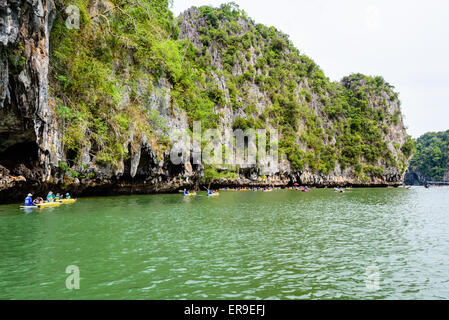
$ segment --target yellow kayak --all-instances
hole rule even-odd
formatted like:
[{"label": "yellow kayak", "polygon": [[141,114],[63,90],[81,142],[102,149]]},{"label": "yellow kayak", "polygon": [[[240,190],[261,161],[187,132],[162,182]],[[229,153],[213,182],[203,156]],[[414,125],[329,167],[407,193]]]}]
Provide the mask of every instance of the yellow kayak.
[{"label": "yellow kayak", "polygon": [[36,204],[36,205],[38,208],[55,207],[59,206],[63,203],[60,201],[56,201],[58,202],[44,203],[40,204]]},{"label": "yellow kayak", "polygon": [[62,204],[69,204],[74,203],[78,200],[74,199],[63,199],[61,200],[60,200]]},{"label": "yellow kayak", "polygon": [[183,195],[185,196],[195,196],[198,194],[194,193],[190,193],[188,194]]}]

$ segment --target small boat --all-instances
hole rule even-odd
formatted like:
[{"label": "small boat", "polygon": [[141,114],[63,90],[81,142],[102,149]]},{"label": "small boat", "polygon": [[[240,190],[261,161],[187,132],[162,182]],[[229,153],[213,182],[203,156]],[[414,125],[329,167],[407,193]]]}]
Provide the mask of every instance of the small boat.
[{"label": "small boat", "polygon": [[62,205],[62,203],[60,200],[58,201],[46,203],[36,204],[37,207],[41,208],[52,207],[56,207]]},{"label": "small boat", "polygon": [[184,194],[184,196],[195,196],[198,194],[194,193],[187,193],[189,194]]},{"label": "small boat", "polygon": [[56,207],[62,205],[62,201],[60,199],[59,201],[47,203],[48,202],[44,203],[37,204],[33,206],[20,206],[21,209],[26,209],[39,208]]},{"label": "small boat", "polygon": [[208,197],[212,197],[219,196],[219,193],[217,192],[213,192],[215,193],[208,194]]},{"label": "small boat", "polygon": [[62,199],[58,201],[61,201],[62,204],[71,204],[76,202],[78,200],[74,199]]}]

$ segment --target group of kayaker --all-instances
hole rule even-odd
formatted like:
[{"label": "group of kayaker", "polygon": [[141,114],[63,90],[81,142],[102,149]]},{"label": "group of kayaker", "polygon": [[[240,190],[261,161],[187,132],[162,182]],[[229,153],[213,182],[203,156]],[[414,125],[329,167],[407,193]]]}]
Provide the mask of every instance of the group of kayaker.
[{"label": "group of kayaker", "polygon": [[[284,188],[280,187],[247,187],[221,188],[220,191],[254,191],[269,192],[279,190],[294,190],[298,191],[307,192],[311,190],[311,189],[315,189],[315,187],[301,186],[296,186],[292,187],[288,187]],[[219,195],[219,192],[215,190],[205,188],[207,191],[207,195],[210,196],[215,196]],[[189,191],[185,188],[183,192],[184,196],[193,196],[197,195],[195,191]]]},{"label": "group of kayaker", "polygon": [[208,190],[207,192],[209,196],[211,196],[218,193],[217,191],[213,190]]},{"label": "group of kayaker", "polygon": [[[192,191],[189,191],[186,189],[185,188],[183,192],[184,196],[196,196],[196,192]],[[210,196],[217,196],[219,195],[218,191],[212,190],[213,189],[208,189],[207,191],[207,195]]]},{"label": "group of kayaker", "polygon": [[[196,192],[192,191],[188,191],[187,189],[184,189],[184,195],[196,195]],[[207,190],[207,194],[209,195],[213,195],[219,192],[216,191],[214,190]]]},{"label": "group of kayaker", "polygon": [[25,199],[25,206],[34,206],[38,204],[49,203],[65,199],[71,199],[70,193],[66,193],[65,196],[63,194],[57,193],[56,195],[51,191],[50,191],[47,196],[45,202],[43,198],[39,197],[38,197],[33,200],[33,196],[30,192]]},{"label": "group of kayaker", "polygon": [[293,187],[288,187],[284,188],[280,187],[249,187],[229,188],[224,188],[219,190],[226,191],[261,191],[266,192],[278,190],[294,190],[299,191],[306,192],[312,189],[316,189],[313,187],[307,187],[309,186],[302,187],[297,186]]}]

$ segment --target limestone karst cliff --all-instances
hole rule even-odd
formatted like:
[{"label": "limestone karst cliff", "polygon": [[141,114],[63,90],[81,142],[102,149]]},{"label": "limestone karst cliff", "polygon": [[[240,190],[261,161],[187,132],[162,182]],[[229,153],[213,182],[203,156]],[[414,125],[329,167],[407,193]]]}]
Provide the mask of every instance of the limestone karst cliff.
[{"label": "limestone karst cliff", "polygon": [[[0,0],[0,201],[22,198],[24,191],[42,192],[54,187],[75,192],[105,194],[167,192],[204,183],[218,185],[285,185],[295,183],[321,186],[347,184],[364,186],[401,185],[414,146],[404,127],[398,95],[382,78],[357,74],[346,77],[340,82],[331,82],[315,62],[295,48],[286,35],[273,28],[257,24],[232,3],[218,8],[191,8],[175,19],[165,0],[126,1]],[[177,166],[170,162],[170,129],[189,131],[196,120],[201,120],[205,128],[254,129],[277,129],[280,134],[280,165],[278,171],[266,177],[256,165],[248,168],[186,164]],[[68,28],[66,21],[73,12],[65,11],[70,4],[79,9],[79,29]]]},{"label": "limestone karst cliff", "polygon": [[416,148],[417,150],[410,163],[410,166],[405,178],[405,183],[411,185],[421,185],[438,183],[445,184],[449,184],[449,130],[444,132],[428,132],[417,139],[416,144]]}]

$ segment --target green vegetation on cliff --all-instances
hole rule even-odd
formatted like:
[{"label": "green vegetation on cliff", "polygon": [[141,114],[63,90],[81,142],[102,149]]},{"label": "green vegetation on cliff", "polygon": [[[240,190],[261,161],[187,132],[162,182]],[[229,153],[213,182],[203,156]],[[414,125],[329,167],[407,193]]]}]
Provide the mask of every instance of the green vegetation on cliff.
[{"label": "green vegetation on cliff", "polygon": [[[189,106],[197,112],[207,114],[211,119],[216,116],[211,112],[213,103],[204,97],[195,84],[201,81],[201,72],[193,63],[191,42],[176,40],[179,31],[166,0],[141,1],[133,3],[118,0],[103,2],[104,7],[92,5],[92,1],[57,1],[58,12],[51,34],[51,70],[52,92],[56,99],[56,111],[63,121],[65,133],[65,146],[73,156],[71,160],[77,162],[83,148],[89,148],[91,153],[95,154],[97,162],[115,165],[128,156],[129,151],[125,146],[131,134],[137,142],[143,136],[154,137],[154,128],[162,126],[157,111],[148,108],[148,103],[160,78],[166,77],[175,88],[171,93],[172,97],[180,101],[179,105]],[[63,9],[69,4],[78,6],[81,14],[80,29],[67,29],[65,25],[66,16]]]},{"label": "green vegetation on cliff", "polygon": [[[59,9],[51,34],[51,88],[55,101],[55,108],[64,129],[64,146],[72,164],[79,164],[83,150],[87,149],[99,164],[118,166],[145,135],[162,149],[167,146],[166,135],[158,133],[165,125],[156,108],[150,108],[155,94],[165,90],[169,96],[171,112],[185,111],[191,127],[193,120],[201,120],[206,127],[217,127],[224,124],[233,128],[278,128],[281,134],[280,151],[286,155],[294,169],[329,174],[338,166],[342,169],[350,167],[359,178],[382,175],[386,166],[397,166],[402,174],[413,151],[413,141],[408,137],[402,139],[403,127],[398,96],[390,85],[380,77],[375,78],[357,74],[344,78],[341,83],[331,82],[310,58],[300,53],[286,36],[274,28],[255,23],[233,3],[223,5],[219,8],[203,7],[193,10],[194,16],[184,14],[178,19],[174,18],[166,0],[144,0],[132,3],[123,0],[103,1],[76,0],[72,1],[55,0]],[[66,16],[61,9],[70,4],[78,6],[81,12],[80,30],[68,30],[65,25]],[[233,123],[224,123],[224,112],[233,112]],[[397,135],[399,139],[393,148],[390,140]],[[182,28],[191,30],[181,36]]]},{"label": "green vegetation on cliff", "polygon": [[417,139],[416,147],[417,151],[410,164],[410,171],[417,173],[427,179],[438,181],[442,181],[444,177],[449,171],[449,130],[444,132],[435,132],[427,133]]},{"label": "green vegetation on cliff", "polygon": [[[286,36],[274,28],[256,24],[233,4],[228,4],[216,9],[201,7],[197,16],[186,24],[194,24],[200,36],[201,46],[196,46],[202,53],[196,60],[203,68],[218,76],[224,77],[226,84],[225,96],[229,96],[228,104],[235,110],[242,109],[248,119],[236,118],[232,128],[263,128],[270,124],[282,132],[281,149],[288,157],[294,168],[301,170],[308,168],[315,172],[328,173],[334,169],[337,162],[343,167],[354,166],[358,175],[362,176],[368,172],[379,174],[383,172],[382,168],[376,167],[379,159],[385,159],[388,165],[397,166],[404,172],[413,149],[413,142],[409,136],[399,147],[395,156],[387,145],[391,128],[396,126],[403,130],[402,118],[400,113],[398,96],[390,85],[384,81],[382,77],[372,77],[356,74],[343,79],[342,84],[330,82],[321,69],[308,57],[300,53]],[[261,112],[257,112],[255,106],[259,101],[252,96],[255,85],[269,101],[263,101],[267,107]],[[213,61],[211,52],[216,52],[221,58],[221,62]],[[388,108],[390,104],[396,104],[397,108],[392,115]],[[321,110],[314,110],[314,104],[320,104]]]}]

